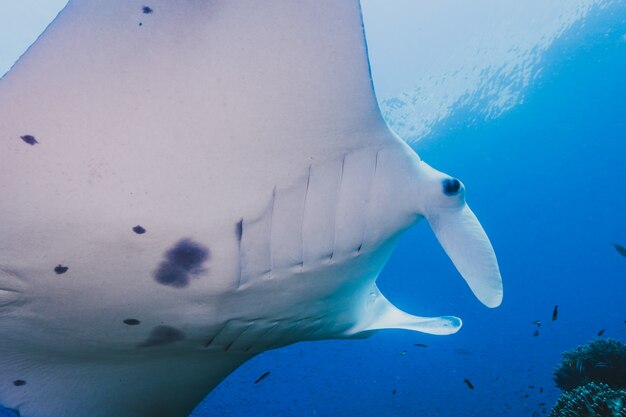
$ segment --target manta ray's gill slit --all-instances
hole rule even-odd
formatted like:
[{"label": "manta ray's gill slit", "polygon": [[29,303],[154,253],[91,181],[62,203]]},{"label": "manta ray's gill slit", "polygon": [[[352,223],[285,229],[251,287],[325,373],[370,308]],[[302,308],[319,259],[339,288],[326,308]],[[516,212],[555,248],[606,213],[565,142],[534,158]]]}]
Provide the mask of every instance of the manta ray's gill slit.
[{"label": "manta ray's gill slit", "polygon": [[302,214],[300,223],[301,255],[300,271],[303,272],[304,270],[305,246],[304,229],[305,214],[306,216],[307,199],[309,191],[310,184],[311,178],[311,172],[312,166],[309,164],[305,188],[304,200],[303,205]]},{"label": "manta ray's gill slit", "polygon": [[260,342],[266,338],[268,334],[269,334],[279,325],[280,321],[276,321],[272,326],[267,327],[265,331],[260,334],[256,340],[256,343],[254,343],[248,346],[244,351],[248,352],[252,350],[255,346],[259,346]]},{"label": "manta ray's gill slit", "polygon": [[273,346],[271,342],[269,343],[263,343],[264,341],[271,340],[269,335],[273,335],[281,326],[285,321],[284,319],[278,319],[280,320],[275,320],[273,325],[264,333],[257,339],[257,343],[253,346],[257,346],[258,350],[262,351],[269,347]]},{"label": "manta ray's gill slit", "polygon": [[220,334],[225,330],[228,325],[230,321],[231,320],[227,320],[219,329],[214,335],[210,337],[210,338],[204,345],[204,347],[209,348]]},{"label": "manta ray's gill slit", "polygon": [[24,284],[25,278],[15,271],[0,265],[0,309],[6,309],[9,307],[14,307],[25,304],[26,300],[23,296]]},{"label": "manta ray's gill slit", "polygon": [[168,345],[185,339],[185,335],[183,331],[174,327],[166,325],[160,325],[153,328],[145,341],[139,344],[138,347],[142,348],[160,346]]},{"label": "manta ray's gill slit", "polygon": [[369,225],[369,220],[371,216],[370,209],[371,211],[372,199],[374,198],[373,193],[374,192],[378,169],[380,148],[375,152],[374,162],[374,166],[372,174],[370,179],[367,196],[366,205],[363,211],[364,215],[364,227],[362,236],[361,241],[357,249],[357,254],[359,254],[366,242],[370,224]]},{"label": "manta ray's gill slit", "polygon": [[329,257],[329,261],[333,261],[335,254],[335,249],[337,241],[337,234],[336,225],[337,215],[339,211],[340,203],[340,199],[342,194],[344,171],[345,167],[346,153],[342,157],[341,167],[339,177],[339,184],[337,189],[337,193],[335,203],[335,208],[332,221],[333,225],[332,227],[333,233],[333,238],[330,256]]},{"label": "manta ray's gill slit", "polygon": [[226,352],[234,345],[236,341],[242,337],[242,335],[255,325],[255,321],[253,319],[248,325],[244,327],[240,333],[236,336],[225,346],[224,351],[225,352]]},{"label": "manta ray's gill slit", "polygon": [[323,320],[328,316],[324,315],[321,316],[313,319],[310,324],[309,327],[309,332],[302,335],[303,340],[304,339],[312,339],[315,334],[316,334],[324,328],[321,324]]},{"label": "manta ray's gill slit", "polygon": [[5,288],[0,288],[0,309],[5,308],[10,306],[23,305],[26,301],[22,296],[21,291]]},{"label": "manta ray's gill slit", "polygon": [[238,277],[238,281],[235,289],[237,290],[241,287],[243,270],[242,272],[242,252],[241,245],[242,247],[243,226],[244,221],[242,217],[236,224],[235,228],[235,232],[237,240],[238,248],[238,271],[237,275]]},{"label": "manta ray's gill slit", "polygon": [[20,137],[23,141],[24,142],[32,146],[39,143],[34,136],[30,135],[31,134],[21,135]]},{"label": "manta ray's gill slit", "polygon": [[309,316],[293,321],[290,327],[290,330],[298,330],[298,340],[303,340],[309,337],[320,329],[320,326],[315,327],[314,325],[320,322],[320,317]]},{"label": "manta ray's gill slit", "polygon": [[177,288],[183,288],[189,285],[192,277],[196,277],[206,271],[202,267],[205,262],[210,259],[210,253],[208,248],[190,239],[183,239],[178,242],[164,254],[164,259],[159,266],[154,275],[155,280],[160,284]]}]

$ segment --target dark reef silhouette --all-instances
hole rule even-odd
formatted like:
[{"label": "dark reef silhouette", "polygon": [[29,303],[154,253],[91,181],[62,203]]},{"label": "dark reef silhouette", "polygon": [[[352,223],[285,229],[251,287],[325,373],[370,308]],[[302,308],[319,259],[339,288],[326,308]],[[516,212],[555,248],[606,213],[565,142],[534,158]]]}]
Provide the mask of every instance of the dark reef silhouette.
[{"label": "dark reef silhouette", "polygon": [[560,364],[555,368],[554,377],[556,385],[564,391],[550,413],[550,417],[626,417],[626,344],[613,339],[596,339],[588,343],[569,351],[564,352]]}]

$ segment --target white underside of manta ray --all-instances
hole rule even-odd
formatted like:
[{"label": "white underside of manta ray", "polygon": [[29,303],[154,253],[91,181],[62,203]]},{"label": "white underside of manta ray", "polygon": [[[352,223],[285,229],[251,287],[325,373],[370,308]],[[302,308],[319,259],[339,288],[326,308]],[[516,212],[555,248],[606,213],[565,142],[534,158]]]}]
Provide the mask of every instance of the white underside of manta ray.
[{"label": "white underside of manta ray", "polygon": [[417,317],[396,309],[377,289],[376,280],[402,232],[425,217],[449,256],[480,301],[491,308],[501,304],[502,286],[495,254],[484,231],[465,201],[463,183],[429,167],[403,142],[389,132],[380,115],[372,88],[358,0],[215,0],[197,1],[73,0],[0,83],[0,403],[27,417],[185,417],[209,391],[241,364],[260,352],[300,341],[360,337],[384,328],[401,328],[442,335],[456,332],[462,324],[458,317]]}]

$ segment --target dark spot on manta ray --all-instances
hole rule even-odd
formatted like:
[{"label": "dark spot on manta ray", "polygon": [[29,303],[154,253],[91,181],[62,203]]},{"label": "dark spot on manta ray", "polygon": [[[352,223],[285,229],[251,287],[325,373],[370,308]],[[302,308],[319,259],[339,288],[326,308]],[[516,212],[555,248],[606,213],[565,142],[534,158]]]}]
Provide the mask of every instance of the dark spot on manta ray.
[{"label": "dark spot on manta ray", "polygon": [[19,137],[26,143],[32,146],[38,143],[39,143],[35,138],[34,136],[30,135],[27,134]]},{"label": "dark spot on manta ray", "polygon": [[60,275],[61,274],[63,274],[68,271],[69,267],[59,264],[54,268],[54,272]]},{"label": "dark spot on manta ray", "polygon": [[14,381],[13,382],[14,386],[21,386],[26,385],[26,381],[19,379]]},{"label": "dark spot on manta ray", "polygon": [[140,320],[130,318],[128,319],[123,320],[123,324],[124,323],[131,326],[138,325],[141,323]]},{"label": "dark spot on manta ray", "polygon": [[242,237],[243,229],[243,219],[240,220],[240,221],[236,223],[236,229],[235,227],[236,236],[238,241],[241,241]]},{"label": "dark spot on manta ray", "polygon": [[209,250],[202,245],[189,239],[183,239],[177,243],[165,253],[163,260],[154,274],[156,281],[164,285],[180,288],[186,287],[189,283],[191,278],[204,272],[202,265],[205,261],[209,259]]},{"label": "dark spot on manta ray", "polygon": [[153,13],[153,9],[147,6],[143,6],[142,8],[142,12],[145,14],[149,14]]},{"label": "dark spot on manta ray", "polygon": [[161,346],[173,343],[179,341],[183,340],[185,336],[183,332],[177,328],[165,325],[160,325],[153,328],[150,333],[147,339],[143,342],[139,344],[139,347],[148,347]]},{"label": "dark spot on manta ray", "polygon": [[461,184],[459,180],[455,178],[451,178],[443,180],[442,185],[443,183],[443,191],[445,195],[452,196],[456,194],[457,194],[461,186]]},{"label": "dark spot on manta ray", "polygon": [[146,229],[143,227],[139,225],[135,225],[132,230],[137,234],[142,234],[146,233]]}]

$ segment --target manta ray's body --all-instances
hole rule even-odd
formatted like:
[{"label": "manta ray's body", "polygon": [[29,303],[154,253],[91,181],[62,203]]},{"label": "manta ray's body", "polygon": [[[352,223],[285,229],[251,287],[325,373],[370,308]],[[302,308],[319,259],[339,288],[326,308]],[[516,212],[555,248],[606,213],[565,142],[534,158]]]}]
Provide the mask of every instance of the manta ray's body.
[{"label": "manta ray's body", "polygon": [[257,353],[298,341],[353,337],[384,328],[405,328],[437,334],[454,333],[461,325],[456,317],[420,318],[398,311],[378,292],[375,282],[400,233],[425,216],[462,275],[485,305],[498,306],[502,293],[498,267],[489,241],[464,201],[463,184],[423,164],[410,148],[389,132],[380,115],[371,85],[358,1],[155,0],[147,4],[132,0],[74,0],[0,84],[0,403],[28,417],[183,417],[230,372]]}]

